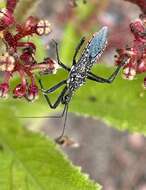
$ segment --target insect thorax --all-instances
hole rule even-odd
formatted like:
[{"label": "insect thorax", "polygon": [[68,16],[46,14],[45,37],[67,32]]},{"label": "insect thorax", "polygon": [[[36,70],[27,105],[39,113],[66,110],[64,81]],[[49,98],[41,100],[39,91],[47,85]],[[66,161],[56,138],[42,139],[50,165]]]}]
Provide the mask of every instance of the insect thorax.
[{"label": "insect thorax", "polygon": [[93,63],[90,62],[86,60],[79,60],[81,61],[76,64],[72,66],[69,77],[67,81],[67,83],[71,91],[74,91],[84,84],[86,80],[87,76],[87,72],[90,71],[91,67],[92,69]]}]

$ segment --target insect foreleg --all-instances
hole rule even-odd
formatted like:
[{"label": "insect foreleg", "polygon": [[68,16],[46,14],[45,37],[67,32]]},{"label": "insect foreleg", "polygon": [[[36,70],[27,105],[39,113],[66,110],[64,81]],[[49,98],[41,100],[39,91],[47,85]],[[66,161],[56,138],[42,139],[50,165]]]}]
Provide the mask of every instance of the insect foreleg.
[{"label": "insect foreleg", "polygon": [[76,57],[81,47],[85,41],[85,37],[82,37],[80,41],[80,42],[76,48],[75,53],[73,57],[73,65],[77,64],[76,63]]},{"label": "insect foreleg", "polygon": [[68,67],[60,61],[59,53],[58,49],[58,45],[56,41],[54,40],[55,45],[56,49],[57,59],[58,65],[62,66],[61,67],[69,72],[70,70],[70,68]]},{"label": "insect foreleg", "polygon": [[50,93],[54,92],[56,90],[63,85],[67,83],[65,82],[68,80],[63,80],[49,89],[45,90],[47,89],[42,88],[42,83],[40,79],[39,81],[41,88],[41,90],[42,92],[47,94]]},{"label": "insect foreleg", "polygon": [[[60,104],[63,97],[67,89],[66,85],[65,87],[62,91],[57,99],[54,104],[52,104],[47,94],[43,92],[45,98],[47,102],[50,107],[50,108],[54,109],[58,107],[57,106]],[[42,90],[43,88],[44,90],[42,83],[40,79],[39,82]]]},{"label": "insect foreleg", "polygon": [[[46,116],[30,116],[32,117],[28,116],[30,117],[25,116],[21,117],[23,116],[19,116],[18,118],[34,118],[36,119],[39,118],[37,119],[42,118],[47,118],[45,119],[52,118],[53,119],[58,118],[62,118],[64,115],[66,110],[66,106],[65,104],[63,111],[60,115]],[[60,103],[63,96],[66,91],[66,90],[63,89],[63,90],[59,96],[53,106],[52,103],[50,101],[49,96],[48,98],[47,94],[44,94],[44,95],[49,106],[53,109],[55,109],[59,104]],[[42,87],[43,87],[41,81],[39,81],[41,86]]]}]

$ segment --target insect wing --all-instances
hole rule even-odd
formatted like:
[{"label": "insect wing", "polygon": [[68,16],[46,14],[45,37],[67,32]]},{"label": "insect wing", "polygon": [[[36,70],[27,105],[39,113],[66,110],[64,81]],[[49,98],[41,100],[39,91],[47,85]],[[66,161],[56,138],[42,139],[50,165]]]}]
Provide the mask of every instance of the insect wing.
[{"label": "insect wing", "polygon": [[89,43],[87,47],[87,51],[89,48],[89,53],[88,51],[89,57],[91,57],[93,59],[100,56],[104,50],[106,46],[107,42],[108,27],[107,29],[107,27],[103,27],[99,32],[95,33],[93,37]]},{"label": "insect wing", "polygon": [[106,27],[104,27],[98,32],[94,34],[92,38],[88,43],[81,56],[80,61],[81,63],[82,61],[86,62],[90,60],[91,63],[93,63],[97,60],[96,59],[100,57],[104,50],[107,44],[108,27],[104,26]]}]

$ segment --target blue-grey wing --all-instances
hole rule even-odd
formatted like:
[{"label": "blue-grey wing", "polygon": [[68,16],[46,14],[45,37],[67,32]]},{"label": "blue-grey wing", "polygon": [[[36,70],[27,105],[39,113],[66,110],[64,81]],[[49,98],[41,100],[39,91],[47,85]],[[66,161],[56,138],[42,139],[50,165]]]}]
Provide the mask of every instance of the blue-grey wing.
[{"label": "blue-grey wing", "polygon": [[103,27],[97,32],[96,32],[88,43],[81,56],[80,61],[86,59],[88,62],[89,58],[91,62],[95,62],[97,58],[99,58],[103,52],[107,44],[108,29],[109,28],[105,26]]},{"label": "blue-grey wing", "polygon": [[99,32],[95,33],[93,37],[87,47],[88,50],[89,48],[89,52],[88,53],[91,58],[95,58],[105,49],[107,42],[108,29],[107,27],[103,27]]}]

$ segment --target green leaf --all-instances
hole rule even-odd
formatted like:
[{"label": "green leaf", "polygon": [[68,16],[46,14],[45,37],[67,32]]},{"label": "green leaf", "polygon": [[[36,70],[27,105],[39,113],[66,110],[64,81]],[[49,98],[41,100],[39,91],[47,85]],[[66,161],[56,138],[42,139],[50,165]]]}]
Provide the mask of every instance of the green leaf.
[{"label": "green leaf", "polygon": [[[88,116],[92,116],[99,119],[99,118],[109,125],[121,130],[127,130],[130,132],[139,132],[146,135],[146,106],[145,102],[146,100],[146,96],[145,92],[143,92],[142,87],[143,76],[139,76],[137,80],[130,81],[123,80],[120,75],[112,84],[102,84],[96,83],[92,81],[87,82],[87,84],[78,90],[78,91],[74,97],[72,102],[70,106],[70,110],[79,114]],[[98,72],[98,76],[103,76],[108,78],[115,68],[114,69],[98,65],[96,67]],[[141,98],[141,92],[144,95]]]},{"label": "green leaf", "polygon": [[65,158],[59,150],[57,146],[46,137],[38,134],[34,134],[22,127],[15,117],[10,107],[5,106],[1,105],[0,118],[1,118],[0,133],[0,189],[3,190],[13,189],[18,190],[30,190],[28,189],[35,190],[67,190],[65,189],[72,190],[97,190],[101,188],[91,181],[84,175],[80,173],[80,169],[73,167],[71,163]]}]

